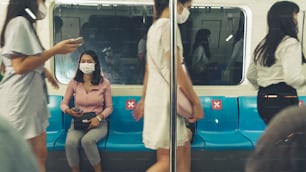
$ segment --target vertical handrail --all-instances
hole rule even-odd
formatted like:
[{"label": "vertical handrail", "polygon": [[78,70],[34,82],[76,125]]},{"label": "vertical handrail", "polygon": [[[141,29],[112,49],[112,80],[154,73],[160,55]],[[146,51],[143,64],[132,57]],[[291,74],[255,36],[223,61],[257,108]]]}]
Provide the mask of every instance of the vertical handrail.
[{"label": "vertical handrail", "polygon": [[176,101],[177,103],[176,96],[176,87],[177,89],[176,76],[177,71],[176,68],[176,51],[176,44],[176,29],[177,25],[176,22],[177,4],[177,0],[170,0],[169,3],[170,15],[171,31],[170,29],[171,37],[170,35],[171,40],[171,44],[170,49],[171,50],[170,55],[171,59],[170,72],[170,136],[171,140],[170,145],[170,172],[176,172],[176,124]]},{"label": "vertical handrail", "polygon": [[302,51],[304,54],[304,36],[305,22],[305,15],[306,11],[303,11],[303,15],[302,18],[303,16],[302,24],[302,28],[301,43]]}]

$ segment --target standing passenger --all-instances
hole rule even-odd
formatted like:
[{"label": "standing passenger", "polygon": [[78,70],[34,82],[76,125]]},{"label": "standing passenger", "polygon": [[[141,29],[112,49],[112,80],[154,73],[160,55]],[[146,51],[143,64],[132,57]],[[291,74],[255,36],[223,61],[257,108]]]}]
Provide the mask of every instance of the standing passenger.
[{"label": "standing passenger", "polygon": [[6,18],[2,29],[0,43],[2,50],[1,54],[6,71],[3,79],[0,84],[0,114],[12,124],[30,144],[34,153],[37,158],[41,172],[45,172],[45,161],[47,156],[46,141],[46,130],[48,123],[49,112],[47,107],[48,97],[45,81],[45,77],[50,81],[53,86],[58,87],[56,81],[49,71],[44,68],[44,63],[49,59],[56,54],[66,54],[74,51],[80,44],[74,44],[72,40],[65,40],[57,44],[53,47],[47,50],[44,49],[37,35],[34,25],[37,20],[41,20],[46,16],[47,10],[44,0],[10,0],[8,5]]},{"label": "standing passenger", "polygon": [[[143,141],[146,147],[152,149],[156,150],[157,156],[157,162],[150,167],[146,172],[165,172],[169,171],[169,150],[170,140],[169,136],[170,128],[170,100],[169,96],[165,98],[161,95],[170,95],[170,90],[169,85],[162,79],[161,73],[169,83],[170,69],[170,21],[169,0],[155,0],[155,21],[149,29],[147,43],[147,62],[146,71],[144,79],[144,84],[143,95],[134,112],[135,119],[138,120],[144,115]],[[203,110],[199,99],[192,87],[192,84],[185,72],[184,72],[181,64],[183,51],[180,33],[177,26],[176,28],[177,38],[177,75],[178,83],[192,103],[194,115],[193,118],[189,119],[189,122],[194,122],[203,117]],[[177,168],[177,172],[190,172],[190,144],[184,119],[178,116],[177,117]],[[178,0],[177,9],[177,19],[178,23],[184,23],[188,18],[189,14],[189,10],[183,6],[182,2]]]},{"label": "standing passenger", "polygon": [[254,85],[259,87],[257,100],[258,110],[259,114],[266,124],[268,124],[275,114],[284,108],[291,105],[298,105],[298,98],[296,88],[305,85],[306,79],[302,74],[302,61],[303,57],[300,43],[297,37],[298,28],[297,27],[297,15],[299,11],[298,5],[293,2],[285,1],[281,1],[275,3],[270,9],[268,13],[268,26],[269,28],[268,33],[255,49],[254,54],[254,58],[251,62],[247,74],[248,80]]},{"label": "standing passenger", "polygon": [[89,131],[76,130],[74,127],[73,119],[67,135],[65,147],[67,159],[70,167],[72,168],[72,172],[80,172],[79,161],[80,163],[79,152],[79,145],[81,144],[89,161],[94,168],[95,172],[102,172],[100,155],[97,146],[97,142],[102,139],[107,135],[108,125],[105,119],[112,113],[112,102],[110,82],[101,75],[101,69],[97,54],[94,51],[88,50],[81,54],[77,71],[75,77],[69,83],[64,97],[61,106],[62,111],[74,117],[80,117],[84,114],[75,111],[69,107],[69,103],[73,95],[74,97],[75,108],[76,106],[83,112],[95,112],[97,116],[90,120],[91,122],[89,127]]}]

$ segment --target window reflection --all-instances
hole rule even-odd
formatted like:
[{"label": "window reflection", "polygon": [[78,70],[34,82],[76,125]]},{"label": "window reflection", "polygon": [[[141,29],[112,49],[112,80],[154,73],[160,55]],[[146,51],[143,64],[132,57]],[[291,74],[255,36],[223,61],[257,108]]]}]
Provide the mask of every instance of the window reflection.
[{"label": "window reflection", "polygon": [[[145,64],[146,54],[145,46],[147,30],[152,23],[152,6],[130,5],[102,6],[91,6],[81,5],[75,6],[59,5],[54,8],[54,25],[53,36],[54,44],[63,39],[71,38],[75,38],[80,36],[84,37],[85,42],[76,52],[65,55],[57,55],[55,58],[55,74],[58,80],[62,83],[68,83],[73,76],[80,53],[86,50],[94,50],[99,56],[104,75],[110,80],[112,84],[142,84]],[[179,26],[183,41],[185,62],[191,76],[194,85],[235,85],[240,83],[242,79],[243,67],[244,41],[245,16],[240,8],[206,7],[194,7],[190,9],[191,15],[187,22]],[[194,61],[195,57],[204,63],[196,63],[201,71],[200,73],[195,72]],[[197,38],[197,34],[208,30],[210,33],[199,38]]]}]

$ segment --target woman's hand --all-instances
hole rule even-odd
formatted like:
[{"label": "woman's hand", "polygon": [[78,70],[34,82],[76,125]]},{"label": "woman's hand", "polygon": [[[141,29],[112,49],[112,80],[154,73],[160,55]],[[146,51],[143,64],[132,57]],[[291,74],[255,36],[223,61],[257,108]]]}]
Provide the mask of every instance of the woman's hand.
[{"label": "woman's hand", "polygon": [[135,120],[138,121],[143,117],[144,113],[144,100],[142,99],[137,103],[136,108],[132,113]]},{"label": "woman's hand", "polygon": [[64,113],[66,113],[74,117],[78,118],[83,116],[83,113],[81,112],[77,112],[72,109],[68,109],[64,111],[66,112]]},{"label": "woman's hand", "polygon": [[55,50],[56,54],[65,54],[70,53],[74,51],[80,46],[81,46],[81,43],[74,43],[74,39],[67,39],[69,40],[64,40],[58,43],[53,47]]},{"label": "woman's hand", "polygon": [[94,117],[90,119],[90,124],[88,128],[89,129],[98,127],[100,125],[100,121],[95,117]]},{"label": "woman's hand", "polygon": [[50,83],[55,89],[59,89],[59,86],[56,80],[52,74],[45,68],[44,67],[44,72],[45,76]]},{"label": "woman's hand", "polygon": [[202,106],[200,102],[196,102],[198,103],[194,103],[193,106],[193,115],[194,113],[193,117],[192,117],[188,119],[187,118],[188,122],[193,123],[200,119],[202,119],[204,116],[204,112]]}]

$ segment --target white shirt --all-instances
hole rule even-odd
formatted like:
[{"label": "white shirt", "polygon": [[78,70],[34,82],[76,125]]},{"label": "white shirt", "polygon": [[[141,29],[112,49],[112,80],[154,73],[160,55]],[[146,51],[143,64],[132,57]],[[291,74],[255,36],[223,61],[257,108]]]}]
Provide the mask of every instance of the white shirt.
[{"label": "white shirt", "polygon": [[255,86],[260,86],[264,87],[282,82],[284,82],[289,85],[295,88],[300,87],[305,84],[306,80],[305,76],[302,73],[302,63],[301,54],[302,56],[301,46],[298,40],[292,37],[286,36],[280,43],[275,52],[275,56],[276,60],[274,65],[267,67],[260,65],[260,62],[254,63],[254,60],[252,59],[248,69],[247,75],[247,79]]},{"label": "white shirt", "polygon": [[209,61],[208,57],[206,56],[204,47],[202,46],[198,46],[194,51],[194,52],[192,56],[192,67],[193,69],[200,68],[207,64]]}]

